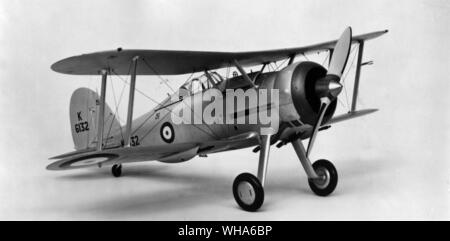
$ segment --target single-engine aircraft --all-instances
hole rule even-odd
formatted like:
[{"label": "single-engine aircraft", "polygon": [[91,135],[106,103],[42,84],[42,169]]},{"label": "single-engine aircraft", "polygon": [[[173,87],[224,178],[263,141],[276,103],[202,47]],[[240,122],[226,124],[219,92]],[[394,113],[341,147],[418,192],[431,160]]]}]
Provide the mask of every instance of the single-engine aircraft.
[{"label": "single-engine aircraft", "polygon": [[[79,55],[60,60],[52,65],[51,69],[60,73],[75,75],[101,75],[101,86],[100,95],[87,88],[79,88],[73,92],[70,103],[70,121],[75,150],[49,159],[58,159],[46,167],[49,170],[65,170],[78,168],[110,166],[114,177],[121,176],[123,164],[127,163],[154,160],[167,163],[174,163],[187,161],[197,156],[204,157],[208,154],[253,147],[253,152],[259,152],[259,162],[256,176],[249,173],[243,173],[237,176],[232,187],[234,197],[239,206],[246,211],[257,211],[264,202],[264,189],[270,149],[275,144],[279,148],[288,144],[292,145],[307,175],[310,188],[318,196],[327,196],[335,190],[338,180],[338,174],[335,167],[330,161],[322,159],[312,163],[309,158],[318,133],[329,128],[331,124],[372,113],[378,109],[356,110],[361,67],[373,62],[362,62],[364,45],[367,40],[376,38],[388,32],[387,30],[368,33],[352,37],[352,30],[349,26],[337,40],[301,47],[261,51],[239,52],[176,51],[170,50],[128,50],[122,49]],[[240,107],[242,111],[234,112],[233,117],[254,115],[261,111],[278,108],[279,122],[274,132],[263,134],[259,132],[260,124],[218,123],[174,124],[171,118],[171,112],[196,96],[210,89],[216,89],[225,96],[226,89],[259,89],[279,90],[279,106],[270,105],[249,109],[248,103]],[[137,75],[173,75],[192,74],[202,72],[202,77],[190,79],[155,108],[134,120],[133,111],[136,80]],[[114,113],[105,103],[107,76],[114,75],[126,75],[130,77],[126,124],[122,126]],[[351,107],[350,112],[333,117],[337,104],[337,98],[343,87],[340,81],[349,58],[352,45],[358,48],[357,60]],[[294,62],[296,56],[325,51],[329,53],[328,68],[311,61]],[[213,70],[232,67],[238,69],[232,77],[226,79]],[[280,60],[288,61],[286,67],[280,70],[264,71],[265,67]],[[260,71],[248,73],[243,68],[262,65]],[[301,141],[310,138],[306,149]],[[194,101],[193,106],[203,104]]]}]

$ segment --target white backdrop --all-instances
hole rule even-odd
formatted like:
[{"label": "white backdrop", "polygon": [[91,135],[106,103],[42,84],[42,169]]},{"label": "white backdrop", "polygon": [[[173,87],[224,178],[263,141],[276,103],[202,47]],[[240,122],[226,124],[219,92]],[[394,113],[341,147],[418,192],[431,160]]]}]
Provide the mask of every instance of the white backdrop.
[{"label": "white backdrop", "polygon": [[[422,1],[229,1],[60,1],[56,0],[28,1],[2,0],[0,7],[0,219],[277,219],[450,219],[450,148],[449,81],[450,4],[446,0]],[[109,169],[80,170],[64,172],[52,172],[45,170],[49,157],[73,150],[68,109],[71,93],[78,87],[98,88],[99,78],[60,75],[51,71],[49,66],[59,59],[77,54],[120,47],[132,48],[229,51],[243,51],[301,46],[337,38],[346,26],[352,26],[355,34],[386,29],[390,30],[389,34],[366,44],[364,60],[374,60],[375,64],[362,70],[359,108],[381,108],[375,114],[336,125],[319,135],[312,159],[328,158],[336,164],[339,174],[339,184],[334,194],[326,198],[316,197],[309,189],[304,172],[291,146],[272,150],[266,186],[266,201],[260,213],[248,213],[240,210],[232,197],[231,187],[234,177],[242,172],[256,172],[257,156],[250,149],[212,155],[208,158],[196,158],[189,162],[170,165],[154,162],[125,165],[121,179],[112,178]],[[161,101],[169,90],[157,77],[138,78],[137,88]],[[156,105],[138,94],[135,109],[136,117]],[[170,77],[169,84],[175,88],[186,76]],[[350,98],[352,78],[349,74],[347,90]],[[121,82],[115,79],[116,91],[120,90]],[[120,107],[122,114],[126,105],[126,98]],[[106,99],[112,106],[113,100],[110,94]],[[346,104],[344,92],[341,100]]]}]

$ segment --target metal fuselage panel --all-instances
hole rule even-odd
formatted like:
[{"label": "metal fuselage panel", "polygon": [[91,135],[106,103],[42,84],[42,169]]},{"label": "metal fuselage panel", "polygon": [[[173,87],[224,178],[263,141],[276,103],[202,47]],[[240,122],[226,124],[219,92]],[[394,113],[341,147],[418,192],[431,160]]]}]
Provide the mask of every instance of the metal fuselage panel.
[{"label": "metal fuselage panel", "polygon": [[[176,143],[197,143],[202,144],[212,141],[224,139],[252,131],[259,133],[262,126],[259,122],[255,124],[247,124],[249,119],[258,115],[259,109],[249,108],[249,103],[246,98],[244,106],[235,104],[233,116],[233,124],[226,123],[226,117],[222,115],[224,123],[220,123],[207,124],[203,122],[196,124],[175,124],[172,119],[172,111],[179,110],[184,107],[190,109],[192,120],[202,114],[205,109],[213,100],[203,100],[201,96],[206,90],[186,97],[180,100],[178,96],[178,92],[167,98],[157,107],[145,114],[134,120],[132,126],[131,145],[155,146]],[[294,106],[291,90],[291,84],[293,72],[300,63],[295,63],[280,71],[274,72],[263,73],[256,77],[255,84],[261,89],[267,89],[269,93],[271,89],[279,89],[279,123],[302,119]],[[222,93],[223,103],[223,115],[228,115],[225,98],[227,98],[226,89],[242,89],[245,91],[251,87],[244,81],[242,76],[237,76],[226,80],[221,84],[222,88],[218,90]],[[167,125],[171,125],[174,131],[166,136],[174,135],[173,141],[168,142],[163,133]],[[245,124],[238,123],[236,118],[242,114],[245,115]],[[114,135],[114,139],[123,137],[118,129]],[[249,76],[252,78],[259,73],[253,73]],[[248,147],[243,145],[241,148]]]}]

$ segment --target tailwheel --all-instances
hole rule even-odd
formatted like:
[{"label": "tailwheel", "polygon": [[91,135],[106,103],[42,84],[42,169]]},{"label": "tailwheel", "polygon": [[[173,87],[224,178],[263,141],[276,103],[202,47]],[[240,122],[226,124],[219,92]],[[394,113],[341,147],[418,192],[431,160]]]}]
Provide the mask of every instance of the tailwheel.
[{"label": "tailwheel", "polygon": [[313,163],[312,166],[315,171],[319,177],[315,179],[309,179],[308,181],[311,189],[316,195],[321,196],[327,196],[332,193],[335,189],[337,185],[338,180],[338,176],[337,171],[333,164],[329,160],[322,159]]},{"label": "tailwheel", "polygon": [[117,164],[113,165],[111,170],[114,177],[120,177],[122,172],[122,165],[120,164]]},{"label": "tailwheel", "polygon": [[258,178],[253,175],[249,173],[242,173],[235,178],[233,185],[233,194],[236,201],[243,210],[250,211],[255,211],[259,209],[262,205],[264,201],[264,190],[262,185]]}]

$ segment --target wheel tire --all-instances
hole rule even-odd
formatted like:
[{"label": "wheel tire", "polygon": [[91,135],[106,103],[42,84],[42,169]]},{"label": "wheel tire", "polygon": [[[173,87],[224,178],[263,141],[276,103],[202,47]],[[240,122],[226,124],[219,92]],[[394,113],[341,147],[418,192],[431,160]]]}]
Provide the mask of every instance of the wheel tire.
[{"label": "wheel tire", "polygon": [[327,196],[332,193],[335,189],[337,185],[338,180],[338,176],[337,171],[334,165],[330,161],[322,159],[313,163],[313,167],[316,172],[319,176],[326,178],[324,179],[309,179],[308,182],[311,189],[316,195],[321,196]]},{"label": "wheel tire", "polygon": [[114,166],[113,164],[111,171],[112,169],[112,173],[114,177],[120,177],[122,172],[122,166],[119,164],[115,164]]},{"label": "wheel tire", "polygon": [[[258,210],[262,205],[264,201],[264,190],[258,178],[253,175],[249,173],[242,173],[236,177],[233,183],[233,194],[236,201],[240,207],[246,211],[254,212]],[[247,193],[247,195],[244,194]]]}]

